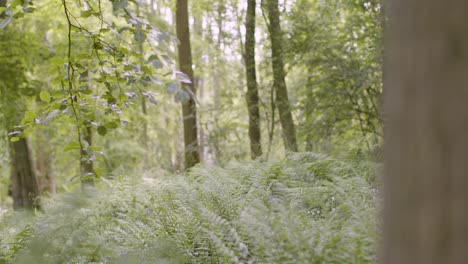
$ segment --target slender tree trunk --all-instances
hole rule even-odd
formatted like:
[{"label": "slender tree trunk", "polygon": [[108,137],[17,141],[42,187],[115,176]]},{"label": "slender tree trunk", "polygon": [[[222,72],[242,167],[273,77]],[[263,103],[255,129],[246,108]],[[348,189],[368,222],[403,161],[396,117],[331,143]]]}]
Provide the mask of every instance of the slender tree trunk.
[{"label": "slender tree trunk", "polygon": [[[206,163],[207,159],[207,142],[205,133],[203,125],[201,119],[198,119],[198,125],[197,125],[199,137],[199,150],[200,160]],[[192,17],[194,18],[193,27],[195,35],[200,39],[203,39],[203,15],[196,15]],[[203,102],[205,94],[204,91],[204,80],[202,74],[198,74],[200,75],[194,77],[195,83],[195,87],[197,87],[198,97],[199,101]],[[203,54],[202,50],[199,50],[198,54],[196,54],[195,64],[201,64]]]},{"label": "slender tree trunk", "polygon": [[88,147],[85,149],[81,149],[81,162],[80,160],[81,168],[81,172],[82,178],[81,176],[82,190],[87,189],[85,188],[94,186],[95,175],[94,168],[93,159],[90,148],[89,147],[92,146],[92,130],[90,126],[87,126],[83,131],[85,132],[83,136],[84,140],[88,143]]},{"label": "slender tree trunk", "polygon": [[252,159],[256,159],[262,155],[260,124],[259,98],[256,74],[255,49],[255,31],[256,9],[256,0],[248,0],[248,4],[246,18],[245,54],[244,55],[246,70],[247,90],[246,98],[249,115],[249,133],[251,156]]},{"label": "slender tree trunk", "polygon": [[295,127],[291,112],[287,89],[285,79],[285,75],[283,57],[282,41],[283,37],[280,25],[280,14],[278,4],[278,0],[267,0],[267,5],[269,22],[268,26],[272,52],[272,63],[274,82],[274,87],[276,94],[276,98],[275,102],[279,112],[280,121],[282,128],[282,132],[285,149],[288,151],[297,152],[298,150],[296,139]]},{"label": "slender tree trunk", "polygon": [[[139,89],[141,100],[141,111],[143,115],[143,120],[142,124],[143,128],[142,135],[141,139],[144,150],[143,161],[143,169],[146,170],[149,168],[149,163],[150,157],[149,157],[151,149],[150,144],[148,133],[148,126],[147,111],[146,98],[142,95],[143,91]],[[143,67],[144,61],[144,51],[143,42],[139,42],[138,45],[138,50],[141,56],[140,61],[140,63]],[[137,6],[137,16],[141,15],[140,9],[138,4]]]},{"label": "slender tree trunk", "polygon": [[12,165],[11,174],[13,205],[14,209],[31,209],[38,206],[37,198],[39,195],[39,189],[30,151],[29,142],[26,138],[21,138],[16,142],[12,142],[10,145],[10,152]]},{"label": "slender tree trunk", "polygon": [[[215,21],[218,29],[216,37],[216,46],[218,49],[214,56],[212,65],[214,74],[212,74],[212,83],[214,102],[214,130],[219,132],[222,128],[222,124],[220,124],[219,116],[221,116],[222,110],[223,112],[220,92],[220,88],[224,80],[220,80],[221,72],[220,68],[216,65],[219,65],[224,62],[219,54],[222,54],[223,52],[221,45],[223,43],[222,39],[223,25],[223,17],[225,13],[225,7],[222,2],[218,2],[217,4]],[[225,135],[221,133],[215,133],[213,140],[212,138],[214,158],[215,164],[220,165],[222,162],[224,154],[221,149],[221,145],[224,140]],[[211,38],[214,39],[214,34],[212,34]]]},{"label": "slender tree trunk", "polygon": [[[180,70],[188,76],[192,82],[191,84],[184,84],[184,88],[190,91],[195,96],[196,91],[192,66],[192,59],[190,39],[188,8],[188,0],[177,0],[176,13],[176,26],[177,36],[180,42],[178,49],[179,64]],[[186,102],[182,102],[182,106],[184,130],[185,154],[185,169],[188,169],[200,162],[197,132],[197,118],[196,105],[194,99],[192,97]]]},{"label": "slender tree trunk", "polygon": [[390,264],[436,264],[468,263],[468,212],[467,208],[468,196],[468,106],[468,11],[465,1],[407,0],[391,0],[386,7],[389,17],[386,33],[384,92],[385,133],[385,197],[383,263]]}]

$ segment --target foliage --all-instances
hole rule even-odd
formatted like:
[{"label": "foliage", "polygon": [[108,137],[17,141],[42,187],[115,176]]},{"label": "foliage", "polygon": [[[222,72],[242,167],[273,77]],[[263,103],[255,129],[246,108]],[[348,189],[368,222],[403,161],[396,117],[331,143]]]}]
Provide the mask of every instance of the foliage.
[{"label": "foliage", "polygon": [[291,66],[291,79],[301,92],[298,103],[298,108],[302,114],[302,121],[299,128],[300,137],[305,141],[306,149],[315,149],[329,151],[345,143],[347,148],[353,142],[363,141],[359,145],[364,149],[372,149],[379,145],[382,137],[381,130],[382,116],[380,106],[382,91],[382,32],[383,28],[382,7],[379,1],[364,1],[360,0],[346,1],[317,1],[299,0],[289,14],[290,23],[288,33],[290,50],[289,55],[292,61],[298,61],[303,62]]},{"label": "foliage", "polygon": [[[150,4],[139,1],[67,1],[66,10],[61,0],[48,1],[8,1],[8,16],[12,17],[1,31],[1,67],[6,76],[0,80],[0,108],[3,116],[15,117],[7,123],[2,117],[2,140],[8,140],[6,135],[15,136],[20,132],[31,137],[34,153],[41,139],[32,128],[47,129],[47,143],[51,146],[52,165],[60,190],[71,190],[78,182],[80,145],[76,127],[91,126],[94,133],[93,148],[82,142],[88,158],[94,161],[95,171],[100,177],[111,177],[115,170],[135,170],[157,166],[171,172],[181,170],[182,159],[180,107],[174,98],[184,98],[179,82],[184,80],[183,74],[177,72],[174,61],[177,42],[174,38],[174,1],[155,0]],[[381,12],[379,1],[346,1],[294,0],[281,2],[282,22],[286,47],[287,83],[301,150],[327,152],[379,150],[381,129],[380,97],[381,93]],[[200,146],[204,164],[225,166],[233,161],[242,161],[249,157],[249,149],[246,143],[248,123],[245,99],[245,73],[242,58],[246,1],[230,0],[216,1],[190,1],[191,35],[197,93]],[[270,48],[263,6],[257,1],[257,47],[262,139],[266,159],[278,159],[284,156],[278,127],[278,115],[271,112],[272,88]],[[8,172],[6,164],[2,169],[0,189],[1,201],[5,201],[8,185]],[[74,73],[70,90],[68,68]],[[66,20],[65,13],[70,14],[70,21]],[[2,156],[8,162],[7,153]],[[67,67],[70,62],[75,68]],[[71,24],[70,39],[68,33]]]},{"label": "foliage", "polygon": [[[337,0],[333,1],[305,0],[280,1],[282,28],[284,32],[286,77],[294,119],[298,127],[298,142],[301,149],[330,153],[343,151],[352,153],[346,159],[311,153],[289,154],[284,161],[274,162],[284,158],[273,100],[270,47],[264,6],[257,0],[256,39],[262,134],[266,162],[244,162],[248,155],[243,49],[245,1],[231,0],[214,1],[204,0],[190,1],[191,33],[199,119],[200,152],[205,164],[184,176],[161,176],[181,171],[183,162],[180,101],[188,98],[180,83],[187,81],[174,62],[177,41],[174,37],[174,1],[87,0],[83,1],[11,1],[2,9],[6,15],[0,23],[0,88],[1,132],[0,203],[0,263],[375,263],[378,222],[376,215],[377,191],[375,165],[368,161],[368,153],[379,147],[382,116],[380,111],[381,81],[381,7],[378,0]],[[19,134],[29,137],[35,163],[44,155],[56,177],[58,196],[43,197],[43,211],[33,213],[3,211],[11,202],[8,197],[9,173],[8,140],[17,140]],[[79,165],[82,158],[94,161],[94,170],[102,180],[96,182],[96,190],[80,195],[75,193],[80,173]],[[91,127],[94,135],[91,146],[82,134]]]},{"label": "foliage", "polygon": [[291,154],[285,161],[267,163],[253,162],[235,165],[226,169],[197,167],[186,176],[145,178],[145,182],[133,184],[128,181],[118,182],[108,182],[108,186],[99,191],[82,196],[74,194],[63,194],[45,202],[44,212],[38,212],[36,217],[27,217],[22,214],[4,215],[0,225],[0,263],[87,263],[91,262],[112,263],[375,263],[377,235],[376,198],[375,165],[357,160],[350,161],[312,153]]}]

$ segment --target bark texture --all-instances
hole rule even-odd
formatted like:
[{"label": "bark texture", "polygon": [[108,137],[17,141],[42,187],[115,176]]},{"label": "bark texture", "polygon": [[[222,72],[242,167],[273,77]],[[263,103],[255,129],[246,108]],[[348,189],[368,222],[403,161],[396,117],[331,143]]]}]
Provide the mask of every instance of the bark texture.
[{"label": "bark texture", "polygon": [[39,195],[39,190],[29,146],[29,141],[25,138],[21,138],[16,142],[12,142],[10,145],[11,165],[12,163],[11,176],[13,206],[15,210],[20,209],[32,209],[39,206],[37,198]]},{"label": "bark texture", "polygon": [[260,123],[259,99],[258,88],[256,76],[255,46],[255,32],[256,10],[256,0],[248,0],[248,5],[247,9],[246,22],[245,51],[244,57],[246,69],[247,91],[246,98],[249,116],[249,133],[251,156],[252,159],[256,159],[262,155]]},{"label": "bark texture", "polygon": [[[189,77],[192,83],[190,84],[184,84],[184,88],[191,92],[195,96],[196,91],[192,66],[192,59],[190,39],[188,8],[188,0],[177,0],[176,13],[176,31],[180,44],[178,48],[179,66],[181,71]],[[200,162],[197,129],[197,117],[196,104],[192,95],[188,101],[182,103],[182,108],[184,131],[185,155],[185,169],[188,169]]]},{"label": "bark texture", "polygon": [[296,152],[298,151],[296,137],[295,127],[291,112],[287,89],[285,78],[282,43],[283,39],[280,23],[280,14],[278,4],[278,0],[267,0],[267,6],[269,22],[268,27],[271,42],[272,56],[272,64],[274,81],[273,85],[275,90],[276,96],[275,103],[279,113],[280,121],[282,128],[282,132],[285,149],[288,151]]},{"label": "bark texture", "polygon": [[459,0],[438,1],[434,0],[391,0],[386,7],[389,22],[386,28],[386,34],[384,91],[385,137],[385,156],[386,160],[385,179],[384,241],[382,259],[384,264],[395,264],[468,263],[468,135],[468,9],[465,1]]}]

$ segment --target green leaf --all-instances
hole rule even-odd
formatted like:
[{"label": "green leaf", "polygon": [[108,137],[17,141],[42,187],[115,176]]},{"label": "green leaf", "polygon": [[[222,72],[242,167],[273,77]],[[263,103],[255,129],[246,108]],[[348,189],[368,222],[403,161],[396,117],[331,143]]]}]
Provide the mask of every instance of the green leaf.
[{"label": "green leaf", "polygon": [[103,49],[103,45],[98,41],[93,43],[93,48],[97,50],[101,50]]},{"label": "green leaf", "polygon": [[104,126],[99,126],[97,129],[98,134],[102,136],[105,136],[107,133],[108,132],[106,127]]},{"label": "green leaf", "polygon": [[81,17],[86,18],[94,14],[93,13],[91,10],[88,10],[86,11],[81,12]]},{"label": "green leaf", "polygon": [[40,99],[45,102],[48,103],[50,103],[51,99],[50,101],[50,95],[48,91],[44,90],[42,90],[39,95]]},{"label": "green leaf", "polygon": [[65,152],[73,150],[80,150],[80,145],[79,143],[75,141],[71,141],[66,147],[65,145],[64,152]]},{"label": "green leaf", "polygon": [[16,137],[11,137],[10,140],[12,142],[18,142],[20,138],[15,136]]},{"label": "green leaf", "polygon": [[112,3],[113,7],[113,11],[118,11],[119,9],[123,9],[127,7],[128,3],[128,1],[126,0],[113,0]]},{"label": "green leaf", "polygon": [[146,66],[142,66],[142,68],[141,68],[143,72],[149,75],[153,74],[152,73],[151,69],[150,68]]},{"label": "green leaf", "polygon": [[115,122],[110,122],[106,123],[105,127],[110,129],[114,129],[118,127],[118,124]]},{"label": "green leaf", "polygon": [[129,27],[123,27],[119,29],[118,32],[120,34],[126,31],[132,29]]},{"label": "green leaf", "polygon": [[112,90],[112,87],[110,83],[106,81],[104,83],[107,89],[110,91]]},{"label": "green leaf", "polygon": [[10,8],[12,9],[17,6],[21,5],[23,1],[21,0],[14,0],[10,2]]},{"label": "green leaf", "polygon": [[92,145],[94,146],[90,146],[89,148],[94,151],[102,151],[103,149],[103,147],[102,146],[98,146]]},{"label": "green leaf", "polygon": [[38,113],[31,111],[29,111],[25,113],[23,120],[23,124],[33,123],[36,118],[37,114]]}]

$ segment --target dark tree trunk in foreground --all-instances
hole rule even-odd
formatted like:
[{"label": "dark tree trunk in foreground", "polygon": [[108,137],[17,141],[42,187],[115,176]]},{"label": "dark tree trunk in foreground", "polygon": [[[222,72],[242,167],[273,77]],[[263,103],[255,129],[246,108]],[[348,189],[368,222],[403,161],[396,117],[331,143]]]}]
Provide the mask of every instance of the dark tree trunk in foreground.
[{"label": "dark tree trunk in foreground", "polygon": [[[193,69],[192,68],[192,58],[190,40],[188,8],[188,0],[177,0],[176,13],[176,26],[177,36],[180,42],[178,49],[179,66],[181,71],[187,75],[193,83],[189,84],[184,84],[184,87],[194,95],[196,94]],[[193,96],[186,102],[182,102],[184,131],[185,153],[185,169],[188,169],[200,162],[198,141],[197,134],[197,120],[196,105]]]},{"label": "dark tree trunk in foreground", "polygon": [[297,152],[298,150],[296,140],[295,126],[292,117],[286,84],[285,79],[284,63],[283,59],[282,38],[283,40],[282,31],[280,25],[280,14],[278,4],[278,0],[267,0],[267,5],[269,22],[268,29],[271,42],[273,75],[274,79],[274,87],[276,94],[276,98],[275,102],[279,112],[281,127],[282,125],[282,132],[285,149],[288,151]]},{"label": "dark tree trunk in foreground", "polygon": [[244,56],[246,69],[247,89],[246,99],[249,115],[249,132],[251,156],[252,159],[256,159],[262,155],[260,124],[259,98],[256,74],[255,49],[255,31],[256,9],[256,0],[248,0],[248,7],[247,7],[246,24],[245,52]]},{"label": "dark tree trunk in foreground", "polygon": [[29,147],[29,141],[25,138],[21,138],[16,142],[12,142],[10,145],[11,165],[12,163],[11,174],[12,196],[14,209],[31,209],[38,206],[37,196],[39,196],[39,190],[34,168]]},{"label": "dark tree trunk in foreground", "polygon": [[388,1],[387,11],[390,19],[387,27],[385,55],[385,112],[386,124],[385,135],[386,139],[385,146],[386,163],[385,176],[385,201],[383,263],[390,264],[436,264],[467,263],[468,259],[468,82],[468,9],[465,1],[407,0]]}]

